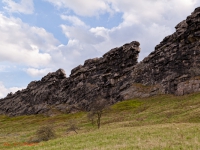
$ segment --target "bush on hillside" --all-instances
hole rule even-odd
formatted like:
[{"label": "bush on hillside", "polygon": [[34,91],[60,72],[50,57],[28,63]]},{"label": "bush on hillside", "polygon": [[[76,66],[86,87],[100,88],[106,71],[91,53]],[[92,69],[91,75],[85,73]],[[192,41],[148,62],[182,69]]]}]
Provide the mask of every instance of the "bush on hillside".
[{"label": "bush on hillside", "polygon": [[43,126],[39,128],[36,132],[36,136],[31,138],[29,141],[29,142],[34,143],[38,143],[42,141],[47,141],[51,139],[55,138],[55,133],[52,127],[50,126]]}]

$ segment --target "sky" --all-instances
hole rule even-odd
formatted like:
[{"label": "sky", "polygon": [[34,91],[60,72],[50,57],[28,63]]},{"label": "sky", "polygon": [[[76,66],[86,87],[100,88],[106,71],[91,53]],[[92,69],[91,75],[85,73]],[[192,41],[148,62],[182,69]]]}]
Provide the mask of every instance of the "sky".
[{"label": "sky", "polygon": [[67,76],[69,76],[73,68],[84,63],[85,59],[100,57],[110,49],[121,46],[132,41],[139,41],[141,49],[139,60],[140,61],[155,49],[153,48],[161,42],[164,37],[175,32],[175,26],[193,12],[195,8],[200,6],[200,0],[0,0],[0,98],[5,97],[10,92],[14,92],[21,89],[26,88],[31,81],[38,80],[50,72],[53,72],[61,68],[65,70]]}]

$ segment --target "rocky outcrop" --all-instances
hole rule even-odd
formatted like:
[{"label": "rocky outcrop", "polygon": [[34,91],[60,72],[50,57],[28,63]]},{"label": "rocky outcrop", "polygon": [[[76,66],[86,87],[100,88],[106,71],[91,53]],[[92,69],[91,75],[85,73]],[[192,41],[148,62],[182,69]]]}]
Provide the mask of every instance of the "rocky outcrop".
[{"label": "rocky outcrop", "polygon": [[121,47],[112,49],[102,57],[86,60],[84,65],[80,65],[71,71],[71,75],[67,78],[62,68],[53,73],[50,73],[39,81],[34,81],[29,84],[26,89],[17,92],[13,94],[11,93],[5,98],[0,100],[0,114],[14,115],[22,115],[43,113],[52,112],[53,110],[65,112],[72,112],[80,110],[89,110],[92,103],[99,96],[107,100],[111,104],[123,100],[138,97],[147,97],[159,94],[171,94],[182,95],[200,91],[200,65],[200,6],[185,20],[179,23],[176,27],[176,32],[164,38],[160,44],[156,46],[154,51],[147,57],[139,63],[137,61],[140,50],[139,46],[139,42],[134,41]]},{"label": "rocky outcrop", "polygon": [[29,84],[28,84],[27,88],[17,92],[13,94],[9,93],[5,98],[0,100],[0,114],[5,114],[13,116],[20,115],[26,115],[42,113],[48,112],[52,107],[54,104],[58,104],[57,100],[58,98],[58,94],[61,87],[60,85],[63,80],[66,79],[66,74],[65,76],[64,70],[60,69],[54,73],[50,73],[41,79],[41,81],[33,81]]},{"label": "rocky outcrop", "polygon": [[71,71],[71,75],[67,78],[63,70],[61,69],[53,73],[50,73],[39,81],[34,81],[29,84],[25,90],[19,91],[14,94],[10,94],[5,98],[0,100],[0,114],[18,115],[33,114],[48,112],[54,109],[64,112],[71,112],[79,110],[90,110],[90,104],[99,96],[108,100],[111,104],[123,99],[123,97],[120,93],[126,89],[130,87],[129,81],[130,79],[131,73],[134,69],[134,67],[137,63],[138,55],[140,51],[139,42],[133,41],[132,43],[126,44],[121,47],[112,49],[107,53],[102,56],[104,57],[86,60],[83,66],[81,65],[75,68]]},{"label": "rocky outcrop", "polygon": [[120,96],[120,91],[122,91],[130,86],[129,81],[131,73],[134,69],[134,67],[137,63],[138,55],[140,50],[139,43],[134,41],[119,48],[112,49],[112,50],[105,54],[104,54],[102,58],[97,58],[86,60],[83,66],[79,66],[73,69],[69,78],[64,81],[62,85],[63,89],[62,90],[62,97],[64,97],[64,102],[68,104],[74,104],[76,103],[79,108],[83,107],[87,109],[90,103],[99,95],[105,99],[109,99],[110,103],[113,103],[124,98]]},{"label": "rocky outcrop", "polygon": [[159,89],[161,93],[165,94],[169,93],[170,94],[176,94],[181,95],[189,92],[184,93],[184,92],[179,93],[180,89],[179,89],[181,84],[195,76],[200,75],[200,72],[198,68],[200,68],[200,8],[196,8],[194,12],[183,21],[179,23],[176,27],[176,32],[169,36],[165,37],[161,43],[155,47],[155,51],[154,51],[140,63],[136,67],[132,74],[133,82],[137,83],[141,83],[144,85],[160,85]]},{"label": "rocky outcrop", "polygon": [[184,82],[180,82],[177,86],[177,89],[175,93],[177,95],[183,95],[192,93],[196,92],[200,92],[200,81],[199,77],[195,77],[197,78],[193,78]]}]

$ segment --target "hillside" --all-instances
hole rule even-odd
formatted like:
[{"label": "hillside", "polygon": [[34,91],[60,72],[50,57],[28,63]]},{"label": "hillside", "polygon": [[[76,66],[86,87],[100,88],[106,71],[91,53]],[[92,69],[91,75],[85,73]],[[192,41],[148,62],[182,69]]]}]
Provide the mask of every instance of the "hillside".
[{"label": "hillside", "polygon": [[66,77],[64,70],[60,69],[55,72],[48,74],[39,81],[33,81],[24,89],[15,93],[9,93],[4,99],[0,99],[0,114],[12,116],[40,114],[44,113],[46,114],[53,115],[54,110],[71,113],[83,110],[88,111],[91,109],[91,104],[99,97],[106,99],[108,104],[113,104],[119,101],[140,97],[148,97],[160,94],[168,94],[183,95],[200,91],[200,81],[198,77],[200,74],[200,41],[200,7],[194,10],[191,15],[186,18],[186,20],[180,22],[176,27],[176,32],[164,38],[160,44],[156,46],[154,51],[142,61],[138,63],[138,57],[140,50],[140,42],[134,41],[113,49],[109,51],[100,58],[89,59],[85,61],[84,65],[80,65],[73,69],[69,77]]},{"label": "hillside", "polygon": [[[59,114],[57,111],[57,115],[50,117],[42,115],[22,116],[14,117],[0,116],[1,121],[0,126],[1,135],[0,138],[0,149],[5,150],[9,149],[22,150],[45,150],[43,149],[53,150],[57,149],[62,150],[70,149],[75,150],[100,150],[98,149],[107,150],[117,149],[136,150],[140,149],[147,150],[172,149],[176,150],[183,149],[200,149],[200,134],[199,130],[200,126],[200,93],[192,94],[183,96],[163,95],[155,96],[148,98],[130,100],[116,103],[111,109],[103,113],[102,120],[102,127],[98,130],[96,125],[93,126],[87,118],[87,113],[83,112],[72,114]],[[56,132],[57,137],[54,139],[46,142],[36,143],[26,143],[34,136],[37,129],[46,125],[52,125]],[[68,125],[72,120],[76,122],[79,128],[77,135],[74,131],[67,132]]]}]

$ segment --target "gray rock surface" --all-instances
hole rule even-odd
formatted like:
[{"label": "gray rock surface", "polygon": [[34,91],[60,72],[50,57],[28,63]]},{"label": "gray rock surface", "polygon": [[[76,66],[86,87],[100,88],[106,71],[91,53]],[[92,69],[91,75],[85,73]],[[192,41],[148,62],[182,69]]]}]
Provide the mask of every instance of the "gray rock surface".
[{"label": "gray rock surface", "polygon": [[82,110],[90,110],[90,104],[99,96],[108,100],[110,104],[117,102],[115,101],[123,100],[123,96],[120,95],[120,92],[130,87],[129,80],[134,67],[137,63],[138,55],[140,51],[139,42],[134,41],[118,48],[114,48],[105,54],[100,58],[89,59],[85,61],[84,65],[80,65],[71,71],[71,75],[67,78],[64,72],[64,70],[60,69],[53,73],[48,74],[39,81],[34,81],[29,84],[25,90],[19,91],[14,94],[8,94],[8,96],[0,100],[0,114],[7,114],[12,116],[21,115],[25,115],[43,113],[51,112],[54,109],[64,112],[72,112]]},{"label": "gray rock surface", "polygon": [[26,115],[42,113],[46,113],[50,115],[55,111],[68,112],[74,112],[82,110],[89,110],[92,103],[99,96],[107,100],[111,104],[123,100],[138,97],[147,97],[159,94],[171,94],[182,95],[200,91],[200,7],[199,7],[185,20],[179,23],[176,27],[176,32],[164,38],[160,44],[156,46],[154,51],[140,63],[137,62],[140,50],[139,46],[139,42],[134,41],[117,48],[112,49],[100,58],[89,59],[85,61],[84,65],[80,65],[73,69],[70,76],[66,77],[64,70],[60,69],[55,72],[48,74],[39,81],[34,81],[29,84],[26,89],[17,92],[13,94],[9,93],[4,99],[0,99],[0,114],[4,114],[13,116],[20,115]]},{"label": "gray rock surface", "polygon": [[179,93],[180,83],[191,79],[192,77],[200,75],[200,69],[199,71],[200,65],[200,8],[196,8],[194,12],[183,21],[179,23],[176,27],[176,32],[169,36],[165,37],[161,43],[155,47],[155,51],[154,51],[147,57],[143,61],[138,64],[132,74],[133,82],[137,83],[141,83],[144,85],[159,85],[159,92],[165,94],[176,94],[181,95],[187,93]]}]

